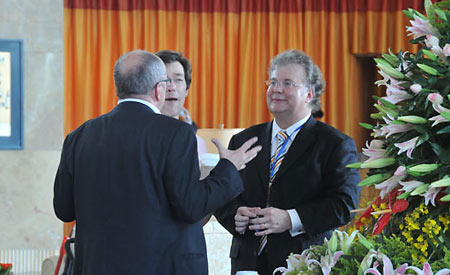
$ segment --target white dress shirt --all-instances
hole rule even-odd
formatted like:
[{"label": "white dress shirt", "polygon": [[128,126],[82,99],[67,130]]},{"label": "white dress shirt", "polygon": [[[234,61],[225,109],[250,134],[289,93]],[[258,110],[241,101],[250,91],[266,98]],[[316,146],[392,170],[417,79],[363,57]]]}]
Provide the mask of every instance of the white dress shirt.
[{"label": "white dress shirt", "polygon": [[[271,155],[272,157],[275,153],[278,143],[277,135],[280,130],[285,130],[289,137],[286,144],[285,149],[287,153],[293,141],[300,130],[296,131],[297,128],[301,126],[309,119],[310,115],[309,115],[295,123],[286,129],[282,129],[277,123],[275,118],[272,129],[271,148]],[[292,227],[289,231],[292,237],[294,237],[300,234],[304,233],[303,225],[297,212],[295,209],[288,209],[287,211],[290,217]]]},{"label": "white dress shirt", "polygon": [[118,101],[118,105],[119,104],[123,102],[137,102],[145,105],[155,112],[157,114],[161,114],[160,110],[155,106],[151,103],[145,100],[134,98],[124,98],[126,99],[121,99]]}]

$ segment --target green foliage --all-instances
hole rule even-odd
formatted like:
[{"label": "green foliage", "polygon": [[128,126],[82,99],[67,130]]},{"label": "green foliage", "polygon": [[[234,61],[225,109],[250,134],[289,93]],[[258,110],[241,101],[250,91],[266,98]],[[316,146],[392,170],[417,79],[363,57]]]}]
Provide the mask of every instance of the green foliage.
[{"label": "green foliage", "polygon": [[379,246],[379,251],[388,256],[392,262],[393,266],[397,267],[404,263],[408,263],[408,265],[412,265],[421,266],[421,264],[417,262],[415,263],[412,259],[412,254],[421,252],[413,247],[411,247],[401,238],[395,235],[390,236],[382,236],[383,239],[377,243]]},{"label": "green foliage", "polygon": [[431,266],[433,270],[439,270],[445,268],[449,268],[450,266],[450,251],[448,248],[444,247],[443,252],[444,250],[444,257],[435,261],[431,263]]},{"label": "green foliage", "polygon": [[[331,274],[360,275],[378,261],[378,270],[383,267],[383,257],[389,257],[394,269],[405,263],[422,269],[425,262],[429,262],[434,272],[450,267],[450,183],[450,58],[447,54],[450,49],[450,0],[441,1],[434,4],[429,0],[424,0],[426,15],[412,9],[402,12],[411,19],[412,26],[407,29],[415,36],[409,43],[421,45],[418,53],[402,52],[395,54],[390,50],[375,61],[383,78],[375,83],[386,87],[386,96],[380,97],[374,96],[376,113],[369,115],[376,123],[359,123],[362,127],[371,131],[374,138],[362,153],[371,159],[347,165],[348,168],[368,168],[367,177],[360,182],[360,186],[374,186],[382,191],[380,196],[368,206],[356,224],[361,234],[358,241],[346,234],[334,233],[332,239],[321,246],[312,246],[306,259],[320,261],[326,256],[340,251],[344,253],[332,268]],[[316,264],[314,269],[301,274],[322,274]]]}]

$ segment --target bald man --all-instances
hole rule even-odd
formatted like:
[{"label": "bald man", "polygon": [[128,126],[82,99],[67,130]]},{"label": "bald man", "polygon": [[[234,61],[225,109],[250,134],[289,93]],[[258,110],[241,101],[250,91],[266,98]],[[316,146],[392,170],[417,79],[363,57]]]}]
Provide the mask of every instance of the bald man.
[{"label": "bald man", "polygon": [[227,150],[221,144],[217,143],[221,159],[216,167],[205,180],[199,181],[200,174],[197,157],[196,139],[190,125],[159,113],[165,101],[166,87],[168,80],[164,64],[157,56],[145,51],[132,51],[121,56],[114,66],[114,78],[118,100],[117,106],[108,113],[86,122],[66,137],[54,186],[54,209],[58,218],[66,222],[77,220],[75,255],[75,274],[91,275],[140,274],[208,274],[205,241],[201,221],[202,217],[234,198],[244,190],[238,171],[249,161],[254,158],[261,147],[250,148],[256,141],[255,137],[236,151]]}]

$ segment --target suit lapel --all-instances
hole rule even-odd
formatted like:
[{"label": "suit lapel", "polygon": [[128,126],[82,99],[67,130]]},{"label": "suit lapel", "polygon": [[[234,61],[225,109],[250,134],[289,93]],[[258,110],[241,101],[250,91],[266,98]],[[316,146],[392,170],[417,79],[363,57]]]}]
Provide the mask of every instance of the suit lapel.
[{"label": "suit lapel", "polygon": [[317,123],[315,119],[311,116],[302,128],[295,138],[293,142],[283,160],[274,180],[276,185],[276,182],[289,168],[299,157],[301,157],[306,150],[308,148],[314,143],[317,138],[314,133],[314,127]]},{"label": "suit lapel", "polygon": [[262,149],[258,156],[256,168],[258,166],[258,174],[265,190],[267,190],[269,179],[270,155],[271,144],[272,123],[267,123],[262,132],[258,137],[259,142],[258,143],[262,145]]}]

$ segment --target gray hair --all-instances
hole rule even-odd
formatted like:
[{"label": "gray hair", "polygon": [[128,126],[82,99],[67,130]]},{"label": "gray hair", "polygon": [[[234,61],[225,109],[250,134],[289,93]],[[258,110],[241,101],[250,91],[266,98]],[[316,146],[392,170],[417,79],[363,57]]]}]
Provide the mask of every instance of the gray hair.
[{"label": "gray hair", "polygon": [[165,79],[167,76],[164,64],[157,56],[149,52],[142,50],[133,50],[135,51],[128,52],[122,55],[116,62],[114,68],[114,80],[118,99],[130,97],[133,95],[142,95],[147,94],[154,89],[157,83]]},{"label": "gray hair", "polygon": [[298,64],[304,69],[306,78],[306,85],[314,91],[314,97],[310,104],[312,108],[312,113],[320,109],[320,97],[323,93],[325,88],[325,83],[323,79],[322,73],[319,67],[313,62],[311,58],[302,51],[294,50],[289,50],[279,54],[272,59],[270,67],[268,71],[269,77],[277,67],[293,64]]}]

